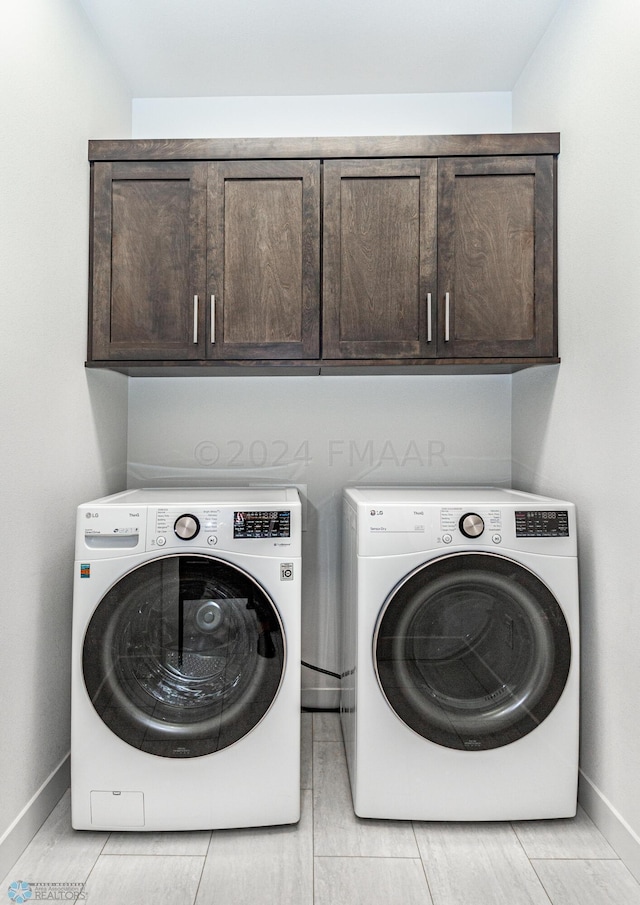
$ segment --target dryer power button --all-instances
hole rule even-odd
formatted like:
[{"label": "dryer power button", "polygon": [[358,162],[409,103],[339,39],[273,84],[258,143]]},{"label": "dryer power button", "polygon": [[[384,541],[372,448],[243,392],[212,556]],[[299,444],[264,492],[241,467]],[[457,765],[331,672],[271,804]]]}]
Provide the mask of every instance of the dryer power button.
[{"label": "dryer power button", "polygon": [[460,518],[459,526],[461,533],[468,538],[474,538],[479,537],[483,533],[485,525],[481,516],[475,513],[467,513]]}]

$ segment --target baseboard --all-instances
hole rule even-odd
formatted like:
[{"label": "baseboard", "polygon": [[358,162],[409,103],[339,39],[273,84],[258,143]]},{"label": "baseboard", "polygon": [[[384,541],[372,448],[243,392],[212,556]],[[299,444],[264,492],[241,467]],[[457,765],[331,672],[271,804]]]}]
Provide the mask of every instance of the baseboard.
[{"label": "baseboard", "polygon": [[339,689],[312,688],[303,688],[301,702],[303,708],[314,710],[338,710],[340,698],[340,693]]},{"label": "baseboard", "polygon": [[2,836],[0,840],[0,878],[5,877],[12,868],[70,785],[70,757],[68,754],[45,781]]},{"label": "baseboard", "polygon": [[622,816],[586,775],[580,770],[579,783],[579,799],[580,803],[591,819],[637,880],[640,882],[640,838],[629,825]]}]

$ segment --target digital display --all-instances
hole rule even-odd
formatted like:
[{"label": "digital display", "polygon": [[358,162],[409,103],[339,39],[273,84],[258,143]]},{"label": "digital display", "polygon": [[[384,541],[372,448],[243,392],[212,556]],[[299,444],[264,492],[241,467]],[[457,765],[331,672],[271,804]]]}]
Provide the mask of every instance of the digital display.
[{"label": "digital display", "polygon": [[516,537],[532,537],[546,538],[569,537],[569,519],[567,510],[523,510],[515,512]]},{"label": "digital display", "polygon": [[290,538],[291,513],[288,509],[284,511],[234,511],[234,519],[233,534],[234,538]]}]

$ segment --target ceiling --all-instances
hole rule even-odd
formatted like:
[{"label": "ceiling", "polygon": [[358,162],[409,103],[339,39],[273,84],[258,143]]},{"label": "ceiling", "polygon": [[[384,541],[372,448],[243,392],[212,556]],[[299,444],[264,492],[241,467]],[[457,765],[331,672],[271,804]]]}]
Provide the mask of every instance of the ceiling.
[{"label": "ceiling", "polygon": [[80,0],[101,41],[128,81],[133,97],[185,97],[415,93],[510,91],[563,0]]}]

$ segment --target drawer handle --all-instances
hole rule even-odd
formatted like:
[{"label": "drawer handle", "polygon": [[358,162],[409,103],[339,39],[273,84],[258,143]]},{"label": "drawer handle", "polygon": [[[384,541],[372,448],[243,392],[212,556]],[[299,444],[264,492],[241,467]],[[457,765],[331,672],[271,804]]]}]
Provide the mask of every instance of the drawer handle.
[{"label": "drawer handle", "polygon": [[213,293],[211,296],[210,325],[211,343],[215,345],[215,317],[216,297]]},{"label": "drawer handle", "polygon": [[194,295],[193,300],[193,343],[196,344],[198,343],[198,295]]},{"label": "drawer handle", "polygon": [[450,293],[446,291],[445,296],[445,330],[444,341],[449,343],[450,337]]},{"label": "drawer handle", "polygon": [[429,292],[427,295],[427,343],[431,343],[432,339],[432,294]]}]

